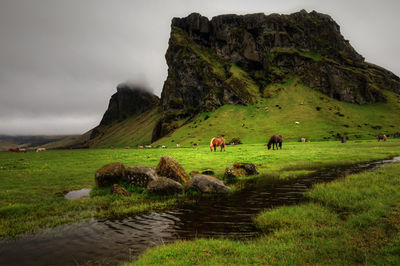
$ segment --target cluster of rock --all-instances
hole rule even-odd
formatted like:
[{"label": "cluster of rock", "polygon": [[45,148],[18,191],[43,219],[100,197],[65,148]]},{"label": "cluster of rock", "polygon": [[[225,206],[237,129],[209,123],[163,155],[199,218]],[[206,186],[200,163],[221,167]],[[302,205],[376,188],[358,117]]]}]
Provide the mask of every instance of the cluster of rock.
[{"label": "cluster of rock", "polygon": [[116,162],[105,165],[95,172],[95,181],[97,186],[102,187],[112,186],[111,193],[130,197],[130,193],[117,184],[122,181],[136,187],[144,187],[148,193],[164,196],[167,195],[182,194],[184,190],[187,191],[191,190],[204,193],[213,192],[219,192],[228,191],[230,188],[221,181],[214,177],[208,175],[195,173],[192,180],[182,166],[172,157],[166,156],[160,158],[160,162],[155,169],[150,167],[140,166],[134,166],[126,167],[122,162]]}]

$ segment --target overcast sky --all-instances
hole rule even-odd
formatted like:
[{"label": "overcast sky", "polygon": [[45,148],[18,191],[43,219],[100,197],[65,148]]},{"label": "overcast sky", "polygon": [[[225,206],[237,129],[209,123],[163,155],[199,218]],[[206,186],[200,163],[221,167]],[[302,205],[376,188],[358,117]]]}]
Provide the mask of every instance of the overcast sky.
[{"label": "overcast sky", "polygon": [[0,0],[0,134],[81,134],[97,125],[107,107],[109,99],[115,91],[118,84],[128,80],[152,88],[155,94],[160,96],[164,80],[167,76],[167,66],[164,56],[167,49],[172,17],[184,17],[195,11],[209,18],[220,14],[277,13],[289,14],[303,9],[329,14],[341,27],[342,34],[366,60],[384,67],[400,76],[400,34],[398,33],[400,0],[355,0],[337,0],[333,1],[313,0],[249,0],[243,1],[195,0],[140,0]]}]

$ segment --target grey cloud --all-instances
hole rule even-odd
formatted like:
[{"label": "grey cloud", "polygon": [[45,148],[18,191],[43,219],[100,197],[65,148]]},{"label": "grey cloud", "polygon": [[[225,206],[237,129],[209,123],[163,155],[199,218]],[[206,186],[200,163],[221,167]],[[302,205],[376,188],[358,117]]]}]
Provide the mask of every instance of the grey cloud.
[{"label": "grey cloud", "polygon": [[400,64],[397,57],[400,38],[395,33],[399,21],[397,13],[400,8],[399,1],[347,1],[288,0],[284,1],[252,0],[245,1],[211,0],[200,1],[188,0],[134,0],[84,0],[0,0],[0,134],[11,132],[18,134],[31,134],[38,132],[50,134],[59,133],[82,133],[98,123],[107,107],[109,99],[116,90],[118,84],[125,83],[140,85],[160,96],[163,84],[167,76],[167,67],[164,56],[168,46],[171,18],[186,16],[192,12],[197,12],[210,18],[216,15],[230,13],[244,14],[257,12],[272,13],[292,13],[304,8],[308,11],[315,10],[329,14],[338,22],[344,35],[359,52],[369,61],[387,68],[396,74],[400,74]]}]

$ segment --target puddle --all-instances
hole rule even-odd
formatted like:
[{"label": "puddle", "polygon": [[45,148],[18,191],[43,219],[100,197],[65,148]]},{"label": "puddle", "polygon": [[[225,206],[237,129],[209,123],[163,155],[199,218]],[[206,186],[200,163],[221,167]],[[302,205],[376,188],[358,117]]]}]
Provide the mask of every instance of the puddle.
[{"label": "puddle", "polygon": [[86,198],[90,196],[90,194],[91,188],[83,188],[83,189],[71,191],[64,195],[66,196],[63,196],[67,199],[73,200],[71,199]]}]

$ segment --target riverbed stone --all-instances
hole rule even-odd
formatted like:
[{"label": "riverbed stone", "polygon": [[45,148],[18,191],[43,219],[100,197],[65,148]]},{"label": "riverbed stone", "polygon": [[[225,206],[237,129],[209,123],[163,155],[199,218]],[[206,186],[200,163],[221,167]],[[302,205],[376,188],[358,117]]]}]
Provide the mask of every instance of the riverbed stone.
[{"label": "riverbed stone", "polygon": [[124,188],[120,186],[117,184],[113,184],[112,188],[111,186],[111,192],[109,193],[122,196],[129,197],[131,196],[131,193]]},{"label": "riverbed stone", "polygon": [[251,163],[235,162],[233,165],[234,168],[240,168],[245,170],[247,175],[252,175],[259,174],[258,170],[255,164]]},{"label": "riverbed stone", "polygon": [[178,182],[181,183],[186,182],[190,179],[189,175],[185,172],[184,168],[173,158],[169,156],[165,156],[160,158],[160,161],[156,169],[156,171],[159,176],[163,176]]},{"label": "riverbed stone", "polygon": [[103,166],[97,170],[95,172],[95,182],[97,186],[101,187],[105,187],[110,186],[122,180],[123,180],[125,172],[125,165],[121,162],[113,162],[115,163],[110,163]]},{"label": "riverbed stone", "polygon": [[160,195],[162,196],[167,195],[182,194],[183,192],[183,188],[181,184],[169,178],[163,177],[159,177],[149,183],[146,189],[148,193],[153,194]]},{"label": "riverbed stone", "polygon": [[200,174],[196,174],[193,178],[186,183],[185,187],[185,191],[190,191],[188,190],[196,191],[204,193],[215,192],[222,192],[230,190],[230,187],[226,186],[222,181],[214,177],[207,175]]},{"label": "riverbed stone", "polygon": [[159,178],[154,168],[143,166],[129,166],[125,171],[125,173],[124,180],[128,183],[134,186],[139,187],[147,187],[148,183],[158,178]]}]

